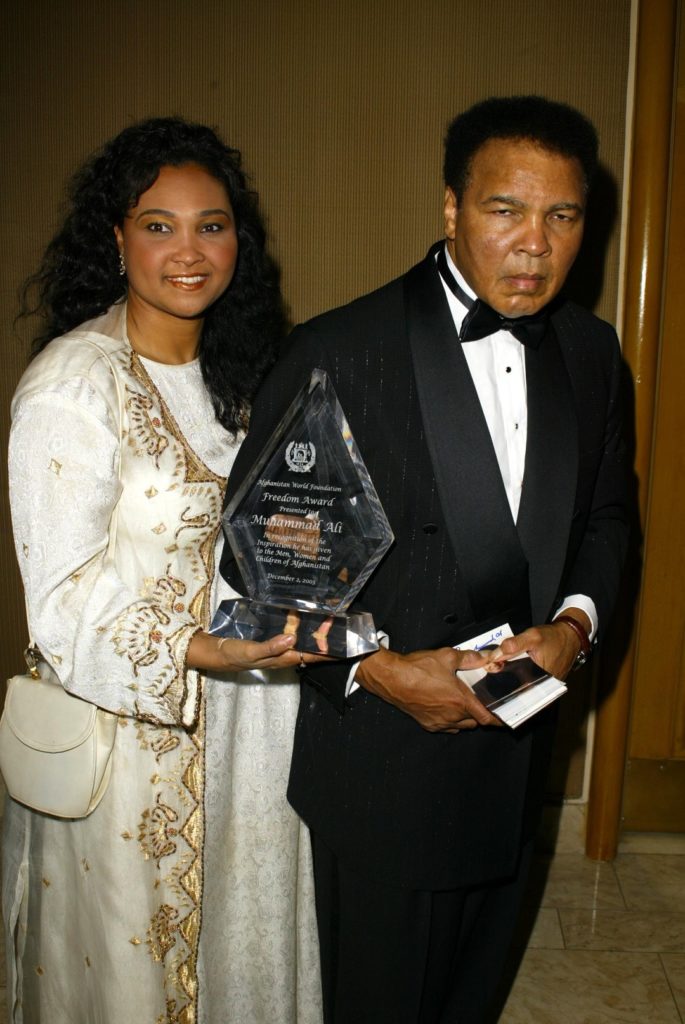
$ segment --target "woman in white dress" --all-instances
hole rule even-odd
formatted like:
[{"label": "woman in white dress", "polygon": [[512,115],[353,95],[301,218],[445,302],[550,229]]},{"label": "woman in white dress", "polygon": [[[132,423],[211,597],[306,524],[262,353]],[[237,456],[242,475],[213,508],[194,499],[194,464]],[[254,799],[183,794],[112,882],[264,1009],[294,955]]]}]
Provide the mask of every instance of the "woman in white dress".
[{"label": "woman in white dress", "polygon": [[[220,641],[206,632],[215,603],[229,595],[216,570],[223,490],[256,387],[273,357],[283,324],[276,276],[264,252],[264,232],[237,154],[205,127],[163,117],[128,127],[85,165],[72,183],[70,211],[34,279],[46,325],[13,400],[9,460],[12,519],[33,638],[69,692],[119,715],[109,787],[100,805],[84,820],[55,820],[8,799],[4,823],[3,905],[9,969],[8,996],[13,1024],[320,1024],[318,956],[308,834],[284,799],[298,695],[293,667],[301,661],[288,636],[266,642]],[[116,508],[114,552],[107,543]]]}]

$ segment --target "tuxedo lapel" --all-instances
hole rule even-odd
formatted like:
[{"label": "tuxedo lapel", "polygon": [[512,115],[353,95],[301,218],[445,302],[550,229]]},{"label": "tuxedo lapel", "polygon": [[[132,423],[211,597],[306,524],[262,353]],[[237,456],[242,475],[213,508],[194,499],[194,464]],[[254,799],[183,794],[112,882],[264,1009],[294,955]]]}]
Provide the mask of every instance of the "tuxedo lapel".
[{"label": "tuxedo lapel", "polygon": [[423,425],[447,528],[461,573],[467,587],[476,620],[490,619],[499,609],[528,608],[527,563],[511,514],[490,435],[454,325],[434,261],[432,249],[425,260],[405,276],[405,299],[406,319]]},{"label": "tuxedo lapel", "polygon": [[528,420],[527,441],[523,489],[517,524],[518,533],[530,566],[530,585],[533,622],[544,622],[549,615],[556,598],[556,588],[562,576],[574,506],[578,466],[578,425],[571,384],[554,329],[550,328],[538,350],[526,348],[526,377]]}]

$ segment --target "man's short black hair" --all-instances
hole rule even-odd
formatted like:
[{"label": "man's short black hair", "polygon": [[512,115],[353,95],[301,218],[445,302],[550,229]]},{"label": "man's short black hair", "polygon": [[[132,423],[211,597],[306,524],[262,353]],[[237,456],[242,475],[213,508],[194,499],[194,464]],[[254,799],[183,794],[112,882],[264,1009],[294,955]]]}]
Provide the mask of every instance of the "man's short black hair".
[{"label": "man's short black hair", "polygon": [[453,190],[459,203],[468,184],[471,165],[475,153],[490,139],[504,139],[529,141],[551,152],[579,160],[583,171],[586,192],[591,183],[598,163],[598,140],[594,126],[585,116],[571,106],[534,95],[506,97],[491,97],[473,106],[455,118],[449,126],[445,141],[444,176],[445,184]]}]

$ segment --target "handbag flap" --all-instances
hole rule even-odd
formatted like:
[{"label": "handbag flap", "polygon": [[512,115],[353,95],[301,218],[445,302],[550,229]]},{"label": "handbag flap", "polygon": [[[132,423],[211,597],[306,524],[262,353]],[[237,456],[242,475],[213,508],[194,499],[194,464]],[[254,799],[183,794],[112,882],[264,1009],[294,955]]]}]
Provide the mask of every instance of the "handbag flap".
[{"label": "handbag flap", "polygon": [[18,675],[9,679],[5,707],[5,719],[14,734],[25,744],[35,749],[57,752],[71,749],[83,742],[94,729],[97,710],[96,706],[70,694],[63,688],[53,670],[43,662],[39,664],[41,679],[34,679],[29,675]]}]

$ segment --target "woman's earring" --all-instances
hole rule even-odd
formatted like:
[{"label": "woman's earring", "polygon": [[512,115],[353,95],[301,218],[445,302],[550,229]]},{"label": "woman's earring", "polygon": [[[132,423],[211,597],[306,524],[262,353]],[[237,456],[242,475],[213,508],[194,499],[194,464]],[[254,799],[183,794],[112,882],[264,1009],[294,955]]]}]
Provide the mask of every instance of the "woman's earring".
[{"label": "woman's earring", "polygon": [[126,267],[123,252],[119,252],[119,276],[126,276]]}]

